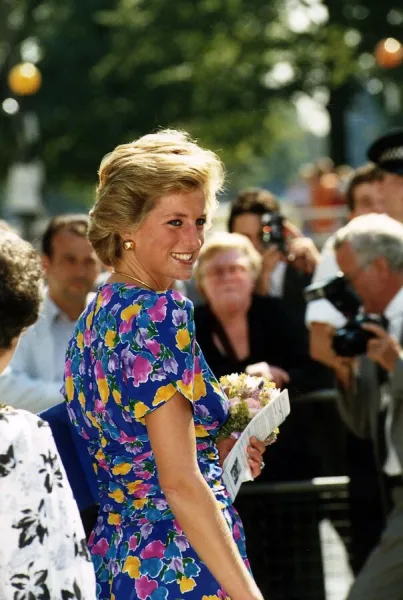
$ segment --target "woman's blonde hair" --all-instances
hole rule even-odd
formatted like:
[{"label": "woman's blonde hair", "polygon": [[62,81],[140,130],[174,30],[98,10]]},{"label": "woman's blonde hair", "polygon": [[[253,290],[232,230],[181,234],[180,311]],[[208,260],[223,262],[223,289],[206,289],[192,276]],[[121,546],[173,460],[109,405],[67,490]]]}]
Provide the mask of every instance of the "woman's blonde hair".
[{"label": "woman's blonde hair", "polygon": [[209,260],[221,252],[235,249],[240,251],[242,255],[247,258],[250,272],[255,281],[260,274],[262,259],[260,254],[254,247],[252,243],[246,236],[236,233],[232,233],[221,231],[213,234],[205,243],[200,252],[194,273],[195,281],[198,290],[203,293],[204,266]]},{"label": "woman's blonde hair", "polygon": [[172,192],[200,189],[205,195],[207,216],[210,217],[217,203],[216,195],[222,189],[224,178],[224,171],[222,163],[216,154],[201,147],[184,132],[166,129],[153,134],[146,135],[131,143],[118,146],[102,160],[99,171],[99,181],[96,193],[96,202],[90,213],[91,220],[88,237],[98,256],[105,265],[114,266],[121,256],[122,248],[121,233],[129,227],[138,226],[153,207],[156,199]]}]

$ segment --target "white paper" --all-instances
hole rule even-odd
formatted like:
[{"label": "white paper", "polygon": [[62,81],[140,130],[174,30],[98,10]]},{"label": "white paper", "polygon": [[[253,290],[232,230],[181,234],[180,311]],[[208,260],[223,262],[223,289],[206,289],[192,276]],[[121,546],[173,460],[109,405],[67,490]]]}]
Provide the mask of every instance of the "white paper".
[{"label": "white paper", "polygon": [[285,419],[290,413],[290,406],[288,392],[287,390],[283,390],[262,409],[255,416],[243,432],[232,449],[225,460],[223,466],[223,480],[228,492],[233,500],[234,500],[243,482],[253,480],[248,462],[247,449],[249,443],[249,439],[253,436],[263,442]]}]

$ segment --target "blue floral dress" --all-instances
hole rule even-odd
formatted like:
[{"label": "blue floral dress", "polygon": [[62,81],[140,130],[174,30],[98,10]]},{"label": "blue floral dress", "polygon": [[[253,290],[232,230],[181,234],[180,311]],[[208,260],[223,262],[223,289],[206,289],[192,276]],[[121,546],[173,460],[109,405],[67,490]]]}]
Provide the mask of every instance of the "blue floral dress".
[{"label": "blue floral dress", "polygon": [[247,564],[243,528],[223,483],[214,436],[228,416],[228,403],[195,340],[192,303],[176,291],[150,292],[123,283],[105,284],[80,318],[67,351],[65,371],[65,396],[71,420],[86,441],[97,474],[100,498],[100,511],[97,524],[88,541],[97,577],[97,597],[101,600],[164,600],[168,599],[213,600],[227,596],[191,546],[170,509],[159,484],[156,466],[145,424],[145,416],[180,391],[193,405],[198,463],[202,473],[218,501],[242,556]]}]

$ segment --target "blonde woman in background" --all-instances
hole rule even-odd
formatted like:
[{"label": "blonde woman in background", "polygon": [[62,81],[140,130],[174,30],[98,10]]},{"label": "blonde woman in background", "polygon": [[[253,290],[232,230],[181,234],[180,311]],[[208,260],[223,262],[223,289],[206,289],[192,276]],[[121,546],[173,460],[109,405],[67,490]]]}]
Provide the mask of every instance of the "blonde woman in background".
[{"label": "blonde woman in background", "polygon": [[316,405],[298,401],[301,394],[325,387],[320,366],[309,358],[307,336],[301,335],[301,328],[295,324],[294,315],[289,313],[280,299],[267,296],[263,297],[254,293],[256,279],[260,273],[261,257],[249,239],[241,234],[218,232],[208,239],[201,250],[195,272],[196,285],[205,299],[205,304],[195,308],[196,337],[207,362],[217,377],[234,372],[247,372],[255,375],[264,374],[271,378],[279,388],[288,388],[292,407],[291,415],[282,426],[278,442],[270,448],[270,468],[265,471],[264,479],[272,481],[289,481],[310,479],[325,472],[329,441],[328,429],[324,427],[322,411]]},{"label": "blonde woman in background", "polygon": [[250,240],[241,234],[222,232],[216,232],[205,244],[201,250],[195,272],[196,284],[205,301],[205,305],[196,307],[195,314],[198,341],[212,370],[218,376],[246,370],[251,373],[268,375],[280,388],[289,387],[305,392],[316,387],[315,373],[307,352],[307,341],[298,334],[291,315],[286,310],[279,299],[259,296],[254,293],[256,279],[259,277],[262,259]]}]

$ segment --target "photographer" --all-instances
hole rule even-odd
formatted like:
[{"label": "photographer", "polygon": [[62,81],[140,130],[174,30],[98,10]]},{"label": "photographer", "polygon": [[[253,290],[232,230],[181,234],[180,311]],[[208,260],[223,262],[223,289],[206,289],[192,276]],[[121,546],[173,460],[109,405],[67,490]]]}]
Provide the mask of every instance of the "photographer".
[{"label": "photographer", "polygon": [[228,230],[232,233],[239,233],[249,238],[258,252],[262,255],[262,268],[256,284],[256,293],[263,296],[267,295],[280,298],[284,301],[285,307],[292,311],[299,323],[303,324],[305,309],[303,290],[310,283],[312,274],[319,260],[320,255],[313,241],[309,238],[303,237],[300,231],[293,225],[282,217],[279,212],[279,205],[276,199],[269,191],[259,188],[252,188],[241,192],[233,201],[228,222]]},{"label": "photographer", "polygon": [[[365,315],[377,315],[376,321],[383,322],[384,326],[368,323],[353,326],[343,345],[343,355],[337,368],[336,373],[340,386],[339,406],[342,417],[355,434],[363,438],[370,438],[373,443],[378,472],[383,491],[385,511],[389,497],[393,508],[390,512],[379,544],[369,557],[350,592],[348,600],[378,600],[381,596],[389,600],[402,598],[403,580],[403,412],[401,404],[403,400],[403,351],[401,345],[403,318],[403,226],[389,216],[372,214],[358,217],[336,233],[334,246],[337,261],[345,276],[361,299]],[[364,341],[364,355],[353,356]],[[333,341],[330,333],[328,340],[329,349]]]},{"label": "photographer", "polygon": [[[346,318],[328,300],[322,298],[308,302],[305,318],[305,322],[310,332],[310,351],[312,358],[332,368],[336,368],[340,360],[332,350],[326,352],[326,340],[330,326],[336,328],[345,324]],[[379,168],[371,164],[367,164],[357,169],[350,180],[345,192],[346,201],[349,211],[348,220],[350,221],[360,215],[384,212],[382,183],[383,173]],[[322,250],[320,260],[315,269],[312,282],[316,283],[337,275],[339,268],[335,258],[333,246],[335,233],[327,241]]]}]

